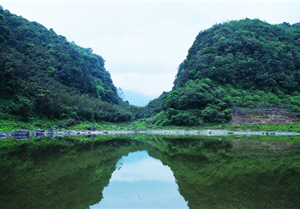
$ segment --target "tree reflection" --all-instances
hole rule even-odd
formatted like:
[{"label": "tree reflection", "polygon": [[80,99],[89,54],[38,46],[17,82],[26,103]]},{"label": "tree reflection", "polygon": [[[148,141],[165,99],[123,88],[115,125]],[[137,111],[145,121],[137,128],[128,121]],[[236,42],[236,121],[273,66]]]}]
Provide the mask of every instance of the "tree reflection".
[{"label": "tree reflection", "polygon": [[[70,148],[66,151],[58,151],[62,148],[40,151],[40,147],[33,143],[22,148],[22,154],[11,153],[6,155],[2,154],[0,166],[0,208],[86,208],[101,201],[103,197],[103,189],[108,185],[112,174],[116,169],[121,167],[120,159],[132,152],[146,150],[150,156],[160,160],[163,164],[169,166],[174,174],[180,193],[188,203],[189,208],[296,208],[299,204],[300,189],[299,143],[263,141],[253,141],[249,139],[240,143],[238,141],[207,137],[175,136],[128,135],[126,136],[110,136],[106,139],[100,136],[85,141],[75,138],[64,139]],[[276,153],[271,149],[277,149]]]}]

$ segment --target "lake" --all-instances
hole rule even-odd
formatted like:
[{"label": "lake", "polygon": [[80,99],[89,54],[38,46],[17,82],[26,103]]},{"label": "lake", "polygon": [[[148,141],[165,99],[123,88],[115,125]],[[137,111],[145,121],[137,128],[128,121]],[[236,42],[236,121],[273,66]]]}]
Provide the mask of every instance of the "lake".
[{"label": "lake", "polygon": [[224,137],[216,136],[173,136],[137,134],[133,135],[98,136],[70,136],[55,138],[30,138],[24,142],[9,138],[0,140],[0,186],[0,209],[57,208],[61,209],[133,208],[188,208],[192,209],[209,208],[300,208],[300,140],[298,136],[228,136]]}]

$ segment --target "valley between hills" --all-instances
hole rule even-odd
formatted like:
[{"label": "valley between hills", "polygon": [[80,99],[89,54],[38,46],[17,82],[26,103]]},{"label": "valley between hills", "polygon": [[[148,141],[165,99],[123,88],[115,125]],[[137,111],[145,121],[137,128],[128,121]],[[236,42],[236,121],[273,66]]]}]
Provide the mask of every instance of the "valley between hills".
[{"label": "valley between hills", "polygon": [[179,66],[173,88],[170,92],[164,92],[157,98],[151,101],[144,107],[137,107],[121,99],[109,73],[105,68],[104,59],[100,56],[93,53],[92,49],[80,47],[73,42],[68,42],[66,37],[56,34],[53,29],[48,30],[42,25],[36,22],[31,22],[20,16],[15,15],[0,8],[0,111],[1,131],[7,131],[14,129],[48,129],[56,126],[64,128],[61,124],[65,124],[70,129],[94,126],[99,130],[114,129],[148,130],[153,129],[207,129],[221,126],[230,129],[248,127],[254,130],[264,127],[264,131],[273,130],[299,131],[300,111],[300,23],[293,24],[285,23],[273,25],[258,19],[252,19],[234,20],[214,25],[198,34],[186,57]]}]

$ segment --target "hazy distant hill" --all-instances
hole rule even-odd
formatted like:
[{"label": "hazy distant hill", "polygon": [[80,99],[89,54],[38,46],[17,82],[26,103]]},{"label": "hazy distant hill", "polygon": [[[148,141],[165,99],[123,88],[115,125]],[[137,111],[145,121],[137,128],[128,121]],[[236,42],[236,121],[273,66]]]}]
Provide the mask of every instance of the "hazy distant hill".
[{"label": "hazy distant hill", "polygon": [[3,10],[0,6],[0,118],[9,118],[14,115],[22,119],[27,119],[38,115],[42,117],[46,116],[52,118],[79,118],[91,120],[122,121],[126,121],[132,119],[132,114],[123,108],[121,108],[115,104],[122,102],[117,93],[117,89],[113,84],[109,72],[104,69],[104,59],[100,56],[92,53],[92,49],[79,47],[73,42],[68,42],[64,36],[58,35],[52,29],[48,30],[43,26],[36,22],[31,22],[19,16],[12,14],[7,10]]},{"label": "hazy distant hill", "polygon": [[257,19],[246,19],[244,20],[227,22],[222,24],[217,24],[210,28],[199,33],[189,51],[186,59],[180,64],[173,88],[168,97],[163,100],[161,106],[162,112],[156,116],[155,122],[159,124],[193,125],[205,122],[224,122],[230,120],[234,106],[256,108],[283,107],[295,112],[300,112],[300,84],[300,23],[291,25],[287,23],[276,25],[272,25]]}]

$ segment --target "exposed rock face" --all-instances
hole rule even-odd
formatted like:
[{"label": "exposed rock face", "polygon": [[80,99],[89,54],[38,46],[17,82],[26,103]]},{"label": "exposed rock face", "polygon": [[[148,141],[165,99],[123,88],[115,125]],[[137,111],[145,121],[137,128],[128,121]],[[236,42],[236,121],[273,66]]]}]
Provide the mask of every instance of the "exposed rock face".
[{"label": "exposed rock face", "polygon": [[0,137],[5,137],[6,135],[4,133],[0,132]]},{"label": "exposed rock face", "polygon": [[67,125],[67,123],[64,123],[59,126],[61,127],[66,127]]},{"label": "exposed rock face", "polygon": [[29,136],[30,134],[31,133],[27,130],[19,130],[15,131],[10,135],[15,136]]},{"label": "exposed rock face", "polygon": [[29,137],[24,135],[25,136],[13,136],[11,137],[17,141],[24,141],[28,140]]},{"label": "exposed rock face", "polygon": [[39,129],[38,129],[35,131],[35,135],[44,135],[44,132],[46,131]]},{"label": "exposed rock face", "polygon": [[87,128],[89,129],[88,130],[92,131],[96,131],[96,127],[92,126],[91,126]]},{"label": "exposed rock face", "polygon": [[280,154],[285,155],[293,151],[295,151],[299,150],[300,146],[300,142],[286,141],[250,141],[236,140],[232,140],[231,143],[233,145],[232,150],[237,153],[244,152],[245,152],[245,150],[253,155],[255,154],[264,155],[262,154],[269,155]]},{"label": "exposed rock face", "polygon": [[230,122],[233,124],[265,124],[263,123],[270,124],[285,124],[300,123],[300,120],[299,115],[294,114],[282,108],[259,108],[255,109],[247,108],[240,108],[236,107],[234,108],[234,112],[232,115],[232,119]]},{"label": "exposed rock face", "polygon": [[44,134],[47,135],[53,135],[54,133],[52,129],[48,129],[50,130],[46,130]]},{"label": "exposed rock face", "polygon": [[89,135],[88,138],[92,139],[96,138],[97,135],[93,134],[91,135]]}]

